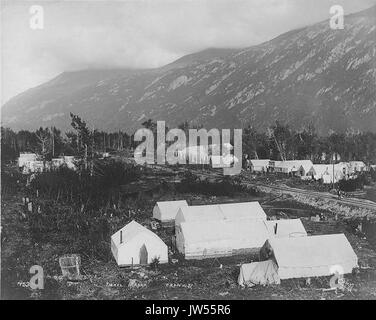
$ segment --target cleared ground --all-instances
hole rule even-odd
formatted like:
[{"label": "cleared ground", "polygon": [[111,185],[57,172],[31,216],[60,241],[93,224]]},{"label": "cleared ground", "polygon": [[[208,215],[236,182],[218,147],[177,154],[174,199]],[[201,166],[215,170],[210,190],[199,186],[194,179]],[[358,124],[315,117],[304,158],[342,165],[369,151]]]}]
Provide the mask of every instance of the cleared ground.
[{"label": "cleared ground", "polygon": [[[289,195],[262,194],[252,195],[246,193],[239,193],[232,197],[209,197],[196,194],[163,194],[162,198],[183,197],[196,204],[228,202],[232,201],[259,200],[269,216],[286,217],[300,217],[309,234],[345,233],[358,256],[361,267],[359,271],[346,277],[348,289],[343,291],[326,291],[329,287],[329,278],[312,279],[310,285],[303,279],[282,281],[281,286],[259,287],[242,289],[237,284],[240,264],[257,260],[258,256],[248,256],[230,257],[197,261],[186,261],[176,256],[176,261],[166,265],[161,265],[154,269],[150,266],[143,268],[119,268],[113,260],[105,261],[82,256],[82,272],[85,276],[85,280],[78,282],[70,282],[62,279],[58,261],[59,256],[64,250],[64,243],[49,242],[33,243],[25,219],[25,211],[22,204],[22,194],[7,196],[2,199],[2,294],[2,299],[24,298],[33,299],[356,299],[376,299],[376,248],[360,233],[346,221],[334,216],[333,213],[297,202]],[[30,278],[29,269],[34,264],[42,265],[46,275],[45,290],[35,293],[26,287]],[[146,224],[150,222],[155,199],[146,199],[144,208],[136,214],[136,220]],[[157,232],[166,242],[170,243],[171,228],[160,228]],[[321,214],[324,219],[319,222],[311,221],[311,216]]]}]

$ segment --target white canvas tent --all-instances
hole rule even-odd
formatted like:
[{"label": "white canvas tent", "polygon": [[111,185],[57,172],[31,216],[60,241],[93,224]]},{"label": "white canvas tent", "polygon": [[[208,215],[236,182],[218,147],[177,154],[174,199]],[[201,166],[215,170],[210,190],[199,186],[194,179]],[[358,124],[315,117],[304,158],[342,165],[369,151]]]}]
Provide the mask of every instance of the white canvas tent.
[{"label": "white canvas tent", "polygon": [[249,161],[250,165],[250,170],[253,172],[264,172],[266,173],[269,167],[269,165],[270,159],[252,159]]},{"label": "white canvas tent", "polygon": [[298,169],[298,174],[303,177],[312,177],[308,174],[310,173],[313,166],[313,164],[311,160],[296,160],[292,162],[294,162],[296,166],[300,167],[299,171]]},{"label": "white canvas tent", "polygon": [[270,220],[266,221],[266,225],[267,225],[269,232],[272,238],[273,237],[279,238],[282,237],[296,237],[307,236],[307,233],[300,219],[285,219],[281,220]]},{"label": "white canvas tent", "polygon": [[36,161],[28,161],[24,164],[22,173],[24,174],[28,174],[33,173],[42,172],[50,169],[50,162]]},{"label": "white canvas tent", "polygon": [[346,176],[346,172],[348,172],[348,170],[347,166],[343,163],[339,164],[335,164],[334,167],[334,179],[333,176],[333,165],[331,164],[316,164],[313,166],[314,174],[314,178],[317,180],[322,179],[324,184],[329,184],[334,182],[335,183],[342,179]]},{"label": "white canvas tent", "polygon": [[274,172],[288,174],[294,174],[298,172],[301,168],[301,166],[292,161],[283,161],[279,162],[275,162],[274,168]]},{"label": "white canvas tent", "polygon": [[269,166],[270,172],[280,172],[280,168],[282,163],[283,163],[283,161],[279,161],[271,160],[269,162]]},{"label": "white canvas tent", "polygon": [[71,169],[75,170],[76,168],[75,160],[76,160],[74,156],[64,156],[64,162],[69,169]]},{"label": "white canvas tent", "polygon": [[323,181],[323,183],[330,183],[331,181],[331,177],[329,172],[330,168],[330,165],[326,164],[314,164],[313,167],[313,172],[315,180],[319,180],[322,179]]},{"label": "white canvas tent", "polygon": [[277,272],[278,268],[273,260],[267,260],[260,262],[255,262],[241,265],[238,280],[238,284],[241,286],[246,286],[251,287],[255,285],[264,285],[262,286],[273,284],[280,284],[280,279]]},{"label": "white canvas tent", "polygon": [[267,216],[261,206],[258,202],[245,202],[243,203],[230,203],[226,204],[206,205],[184,207],[179,209],[175,219],[175,227],[178,228],[181,223],[190,221],[213,220],[228,220],[251,219],[255,219],[266,220]]},{"label": "white canvas tent", "polygon": [[366,164],[362,161],[350,161],[349,165],[350,167],[351,172],[355,173],[357,172],[361,172],[366,170]]},{"label": "white canvas tent", "polygon": [[20,153],[20,155],[18,159],[18,164],[19,168],[24,167],[29,162],[37,161],[37,154],[33,153]]},{"label": "white canvas tent", "polygon": [[349,242],[344,234],[334,234],[330,235],[321,235],[293,238],[295,237],[273,238],[268,239],[261,250],[261,256],[267,259],[271,259],[276,263],[278,275],[281,280],[285,279],[311,277],[329,276],[334,273],[333,268],[340,267],[344,274],[351,273],[353,269],[358,266],[358,259]]},{"label": "white canvas tent", "polygon": [[222,256],[227,256],[259,250],[265,242],[269,235],[265,222],[259,219],[247,220],[213,220],[184,222],[180,224],[180,228],[176,229],[176,247],[181,254],[184,254],[186,259],[201,259]]},{"label": "white canvas tent", "polygon": [[174,221],[178,211],[180,207],[188,207],[186,200],[179,200],[177,201],[161,201],[156,203],[153,209],[153,218],[154,218],[162,222],[169,222]]},{"label": "white canvas tent", "polygon": [[168,263],[168,247],[156,234],[141,225],[135,221],[132,221],[121,229],[111,236],[111,251],[116,261],[119,266],[126,266],[144,264],[148,264],[152,262],[154,258],[158,258],[160,263]]}]

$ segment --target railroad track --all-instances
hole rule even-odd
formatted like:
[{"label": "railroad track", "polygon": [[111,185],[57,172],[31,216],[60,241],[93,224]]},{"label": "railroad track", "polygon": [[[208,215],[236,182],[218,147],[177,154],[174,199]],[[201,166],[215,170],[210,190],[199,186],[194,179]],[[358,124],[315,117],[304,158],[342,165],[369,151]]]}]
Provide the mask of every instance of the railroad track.
[{"label": "railroad track", "polygon": [[259,186],[279,191],[283,193],[284,192],[300,194],[306,195],[311,197],[315,197],[324,198],[342,204],[354,206],[361,208],[367,209],[376,212],[376,204],[371,201],[367,200],[351,198],[345,199],[338,199],[337,196],[326,193],[314,191],[300,189],[286,186],[278,186],[267,184],[257,182],[257,183],[249,181],[245,183],[250,186],[257,187]]}]

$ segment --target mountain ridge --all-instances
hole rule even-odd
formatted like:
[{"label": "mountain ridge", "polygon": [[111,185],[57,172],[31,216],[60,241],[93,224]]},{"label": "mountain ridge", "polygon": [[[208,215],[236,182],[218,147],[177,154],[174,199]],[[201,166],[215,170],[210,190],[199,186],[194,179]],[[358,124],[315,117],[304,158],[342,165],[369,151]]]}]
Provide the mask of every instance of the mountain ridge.
[{"label": "mountain ridge", "polygon": [[284,121],[296,129],[313,122],[320,133],[325,134],[333,130],[342,132],[350,129],[376,131],[376,95],[375,91],[376,75],[376,5],[363,11],[345,16],[345,30],[331,30],[327,21],[289,31],[261,44],[246,48],[234,49],[211,48],[184,56],[160,68],[148,69],[95,69],[67,72],[62,73],[50,81],[28,90],[9,100],[2,108],[2,124],[17,129],[32,129],[42,126],[54,125],[65,130],[70,127],[69,112],[77,113],[98,129],[135,131],[145,119],[166,120],[168,126],[173,127],[186,120],[207,127],[230,128],[239,127],[249,123],[262,131],[276,120]]}]

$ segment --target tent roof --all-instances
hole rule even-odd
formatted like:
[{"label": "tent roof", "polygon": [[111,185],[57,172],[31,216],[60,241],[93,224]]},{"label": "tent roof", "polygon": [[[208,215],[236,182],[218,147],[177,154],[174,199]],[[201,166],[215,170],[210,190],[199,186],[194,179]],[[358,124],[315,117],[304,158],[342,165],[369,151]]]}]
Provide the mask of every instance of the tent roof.
[{"label": "tent roof", "polygon": [[205,221],[193,221],[181,223],[182,232],[186,241],[192,243],[211,241],[223,241],[255,239],[262,241],[265,241],[269,236],[267,228],[263,220],[258,220],[207,220]]},{"label": "tent roof", "polygon": [[259,218],[265,221],[267,217],[259,202],[255,201],[255,202],[232,203],[225,204],[221,204],[219,205],[226,219],[227,218],[246,218],[257,219]]},{"label": "tent roof", "polygon": [[250,161],[252,165],[257,166],[262,166],[269,165],[270,160],[268,159],[251,159]]},{"label": "tent roof", "polygon": [[[303,236],[307,236],[307,233],[300,219],[285,219],[281,220],[272,220],[266,221],[266,224],[270,233],[274,236],[279,237],[286,237]],[[275,235],[274,230],[276,224],[277,226],[277,235]]]},{"label": "tent roof", "polygon": [[362,166],[362,167],[366,166],[364,162],[362,161],[350,161],[350,166]]},{"label": "tent roof", "polygon": [[166,219],[167,218],[171,219],[175,219],[177,213],[179,208],[182,207],[188,207],[188,203],[184,200],[177,200],[175,201],[161,201],[157,202],[157,206],[159,207],[161,214],[162,218]]},{"label": "tent roof", "polygon": [[[134,220],[132,220],[132,221],[119,230],[111,236],[112,241],[117,245],[121,245],[126,243],[129,242],[137,236],[141,234],[141,233],[145,233],[149,235],[150,236],[154,237],[160,241],[162,241],[157,235]],[[123,240],[122,244],[120,244],[120,233],[122,230],[122,240]]]},{"label": "tent roof", "polygon": [[293,238],[273,238],[268,240],[273,250],[274,256],[279,267],[295,268],[308,267],[318,267],[336,265],[340,265],[345,262],[357,259],[356,255],[346,237],[344,234],[334,234],[330,235],[322,235]]},{"label": "tent roof", "polygon": [[180,210],[182,213],[184,217],[185,221],[210,220],[218,220],[222,218],[220,209],[218,205],[199,205],[197,206],[181,207]]},{"label": "tent roof", "polygon": [[243,203],[230,203],[226,204],[206,205],[192,206],[181,208],[185,221],[212,220],[221,220],[226,219],[230,220],[247,219],[259,219],[266,220],[266,215],[260,204],[257,202],[245,202]]}]

